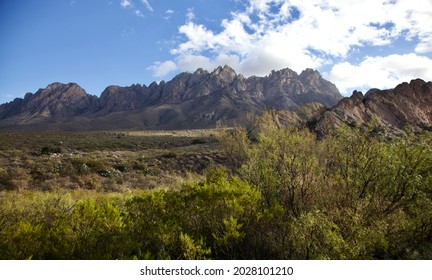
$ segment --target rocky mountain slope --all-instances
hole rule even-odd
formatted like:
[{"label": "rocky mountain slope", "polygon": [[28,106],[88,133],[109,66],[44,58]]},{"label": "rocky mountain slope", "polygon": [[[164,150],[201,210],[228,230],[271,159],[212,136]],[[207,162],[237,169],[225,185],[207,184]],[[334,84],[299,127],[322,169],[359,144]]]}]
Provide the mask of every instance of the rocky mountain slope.
[{"label": "rocky mountain slope", "polygon": [[47,88],[38,90],[35,94],[27,93],[23,99],[16,99],[12,102],[6,104],[0,105],[0,119],[6,121],[6,123],[23,124],[28,124],[52,118],[60,118],[73,117],[85,113],[87,109],[97,104],[97,98],[88,94],[80,87],[76,84],[70,84],[52,83]]},{"label": "rocky mountain slope", "polygon": [[354,91],[351,97],[342,99],[333,107],[321,114],[314,125],[316,131],[320,134],[325,134],[338,127],[342,124],[346,124],[351,126],[362,125],[372,122],[392,133],[399,133],[404,127],[409,126],[415,129],[432,129],[432,82],[426,82],[420,79],[415,79],[409,83],[405,82],[396,86],[394,89],[385,90],[371,89],[364,95],[360,92]]},{"label": "rocky mountain slope", "polygon": [[54,83],[32,94],[28,92],[23,99],[19,98],[0,106],[0,127],[16,128],[78,130],[111,129],[142,129],[149,128],[170,129],[214,127],[217,122],[244,124],[250,115],[271,108],[279,110],[297,110],[301,105],[311,102],[319,102],[328,107],[335,105],[342,97],[335,85],[326,80],[315,70],[307,69],[299,74],[289,69],[273,71],[266,77],[252,77],[246,78],[228,66],[218,68],[211,72],[199,69],[193,73],[181,73],[168,82],[153,83],[148,86],[136,84],[128,87],[108,86],[99,97],[87,94],[79,85],[72,83],[68,84]]}]

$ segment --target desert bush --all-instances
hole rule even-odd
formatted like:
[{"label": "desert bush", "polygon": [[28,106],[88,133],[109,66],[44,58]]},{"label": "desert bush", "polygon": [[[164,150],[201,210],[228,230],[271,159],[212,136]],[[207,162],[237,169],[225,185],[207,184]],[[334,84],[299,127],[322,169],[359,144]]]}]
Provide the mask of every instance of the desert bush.
[{"label": "desert bush", "polygon": [[40,151],[41,154],[44,155],[48,155],[54,153],[62,153],[62,151],[61,147],[57,146],[43,146]]},{"label": "desert bush", "polygon": [[[432,136],[428,133],[417,135],[408,135],[393,139],[383,138],[373,130],[356,127],[343,127],[335,133],[317,141],[315,135],[305,129],[285,128],[268,117],[257,120],[253,142],[247,140],[244,133],[241,137],[246,145],[239,145],[238,137],[226,132],[220,139],[226,154],[238,160],[238,155],[246,155],[232,167],[232,172],[261,192],[263,203],[260,222],[250,236],[254,236],[251,248],[259,248],[265,258],[336,259],[424,258],[430,256],[432,242],[428,241],[426,236],[431,236],[431,229],[428,225],[432,212],[428,204],[431,200]],[[399,243],[392,242],[399,239]]]},{"label": "desert bush", "polygon": [[7,173],[3,173],[3,179],[2,177],[3,185],[4,189],[9,190],[25,190],[29,188],[32,177],[29,170],[25,168],[17,166],[13,166],[15,167],[9,167],[6,172]]},{"label": "desert bush", "polygon": [[9,182],[10,178],[9,172],[4,168],[0,168],[0,190],[5,190],[11,187]]},{"label": "desert bush", "polygon": [[134,198],[128,205],[129,212],[128,220],[138,221],[131,230],[135,236],[134,240],[144,240],[136,250],[138,257],[151,255],[156,258],[191,258],[191,252],[184,252],[184,247],[188,246],[189,250],[195,250],[194,255],[199,254],[204,257],[209,257],[222,259],[231,258],[240,258],[247,248],[242,247],[245,236],[244,232],[253,221],[260,199],[259,193],[248,185],[236,178],[227,178],[224,171],[214,171],[208,175],[205,182],[199,184],[185,185],[178,191],[170,191],[164,190],[156,191],[141,197]]},{"label": "desert bush", "polygon": [[4,201],[5,197],[1,199],[0,211],[3,215],[0,231],[0,259],[105,259],[128,258],[128,239],[123,230],[124,226],[122,218],[121,204],[107,196],[100,198],[89,196],[82,198],[73,197],[72,193],[62,192],[32,192],[24,195],[14,194],[7,194],[9,198],[14,197],[14,202]]},{"label": "desert bush", "polygon": [[127,165],[123,164],[118,164],[114,166],[115,169],[119,171],[125,173],[123,172],[127,172],[129,171],[129,167]]},{"label": "desert bush", "polygon": [[207,142],[207,140],[200,138],[195,138],[197,139],[193,139],[191,142],[191,145],[195,145],[208,143]]},{"label": "desert bush", "polygon": [[231,129],[219,129],[218,133],[216,134],[216,138],[221,145],[223,151],[226,155],[230,164],[233,168],[237,168],[241,167],[244,162],[249,158],[249,152],[251,143],[248,137],[246,129],[238,127]]},{"label": "desert bush", "polygon": [[174,151],[170,151],[168,152],[167,152],[161,155],[162,158],[169,159],[173,159],[178,157],[179,155]]}]

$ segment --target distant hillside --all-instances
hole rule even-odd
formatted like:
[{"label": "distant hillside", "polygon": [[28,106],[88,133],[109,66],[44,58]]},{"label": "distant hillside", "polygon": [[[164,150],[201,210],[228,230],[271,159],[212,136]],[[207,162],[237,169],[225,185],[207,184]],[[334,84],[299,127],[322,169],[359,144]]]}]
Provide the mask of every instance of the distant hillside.
[{"label": "distant hillside", "polygon": [[181,73],[168,82],[153,83],[149,85],[133,85],[128,87],[108,86],[99,97],[89,95],[79,85],[72,83],[68,84],[54,83],[34,93],[27,93],[23,99],[19,98],[0,106],[0,127],[11,129],[24,129],[41,130],[45,129],[78,130],[141,129],[174,129],[214,127],[218,121],[228,124],[245,124],[250,114],[258,114],[267,109],[286,110],[291,111],[296,110],[302,105],[312,102],[317,102],[329,107],[335,105],[342,97],[335,85],[322,78],[318,71],[307,69],[299,74],[289,69],[273,71],[266,77],[252,77],[246,78],[228,66],[216,68],[212,73],[198,68],[194,73]]}]

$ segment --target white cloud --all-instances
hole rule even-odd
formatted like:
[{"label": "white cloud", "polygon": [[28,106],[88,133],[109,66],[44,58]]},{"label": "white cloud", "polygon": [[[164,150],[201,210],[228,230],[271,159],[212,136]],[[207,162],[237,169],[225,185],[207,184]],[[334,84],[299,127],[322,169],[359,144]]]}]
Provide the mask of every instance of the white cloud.
[{"label": "white cloud", "polygon": [[130,0],[121,0],[121,3],[120,4],[122,8],[131,8],[132,6],[132,4]]},{"label": "white cloud", "polygon": [[194,8],[188,8],[187,10],[186,17],[186,21],[187,23],[190,22],[195,19],[195,17]]},{"label": "white cloud", "polygon": [[342,93],[349,94],[354,89],[366,91],[371,88],[392,88],[402,82],[408,82],[412,79],[422,77],[423,79],[432,80],[432,59],[425,56],[420,56],[414,53],[400,55],[391,55],[384,57],[379,56],[373,57],[366,57],[359,65],[354,65],[348,62],[344,62],[334,65],[330,72],[323,75],[334,82]]},{"label": "white cloud", "polygon": [[177,70],[177,66],[175,62],[171,61],[166,61],[164,62],[157,62],[153,63],[153,65],[148,67],[147,69],[152,71],[153,72],[155,77],[162,77],[173,71]]},{"label": "white cloud", "polygon": [[210,59],[205,56],[188,54],[178,57],[177,62],[179,68],[184,71],[194,72],[197,68],[197,65],[200,65],[199,69],[200,68],[211,70],[221,65],[229,65],[236,68],[239,63],[239,58],[235,55],[230,55],[222,54],[218,55],[215,59]]},{"label": "white cloud", "polygon": [[421,53],[431,53],[432,51],[432,38],[428,39],[430,40],[423,39],[425,40],[421,40],[415,49],[416,52]]},{"label": "white cloud", "polygon": [[[120,4],[122,8],[132,10],[134,15],[144,18],[145,17],[142,11],[142,10],[136,8],[136,7],[135,3],[131,0],[121,0]],[[152,7],[147,0],[141,0],[142,4],[151,12],[153,12],[154,11]]]},{"label": "white cloud", "polygon": [[142,10],[135,10],[134,12],[136,16],[140,17],[144,17],[144,14],[140,11]]},{"label": "white cloud", "polygon": [[174,13],[174,10],[169,9],[165,11],[165,15],[162,17],[166,20],[169,20]]},{"label": "white cloud", "polygon": [[206,57],[201,55],[197,55],[185,54],[186,55],[182,55],[177,58],[177,64],[179,68],[183,71],[189,71],[191,72],[196,70],[197,69],[196,65],[201,65],[201,68],[208,69],[212,68],[214,64],[212,62],[209,58]]},{"label": "white cloud", "polygon": [[[375,87],[392,85],[399,80],[415,74],[419,76],[432,78],[427,70],[421,70],[420,62],[429,64],[431,59],[426,55],[432,53],[432,6],[429,0],[312,0],[247,0],[245,10],[232,12],[230,18],[221,20],[220,31],[215,31],[202,24],[195,23],[195,14],[193,9],[188,9],[185,24],[179,27],[179,33],[184,37],[170,53],[175,57],[170,61],[176,63],[178,70],[191,71],[200,67],[209,70],[225,62],[241,73],[248,75],[264,75],[275,69],[288,67],[298,72],[309,67],[318,69],[332,65],[334,61],[346,61],[334,65],[328,76],[343,91],[350,88],[371,86]],[[369,48],[373,46],[391,49],[392,45],[397,40],[411,40],[411,55],[393,55],[389,52],[385,55],[379,56],[369,53]],[[365,78],[353,77],[355,73],[362,74]],[[361,61],[356,65],[351,64],[354,59]],[[393,48],[393,52],[398,53],[397,48]],[[395,66],[398,61],[404,62]]]},{"label": "white cloud", "polygon": [[149,11],[151,12],[155,11],[154,10],[150,4],[149,4],[148,0],[141,0],[142,4],[144,4]]}]

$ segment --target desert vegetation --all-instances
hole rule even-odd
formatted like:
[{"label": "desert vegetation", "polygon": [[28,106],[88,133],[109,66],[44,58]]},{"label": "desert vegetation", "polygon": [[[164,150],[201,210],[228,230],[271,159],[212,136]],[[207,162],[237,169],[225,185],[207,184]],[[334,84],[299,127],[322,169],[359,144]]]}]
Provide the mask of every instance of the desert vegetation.
[{"label": "desert vegetation", "polygon": [[344,127],[319,139],[306,128],[286,128],[274,122],[268,114],[264,114],[251,129],[238,128],[209,130],[153,132],[36,133],[2,133],[0,139],[0,258],[5,259],[428,259],[432,258],[432,137],[431,132],[413,133],[390,137],[375,127]]}]

